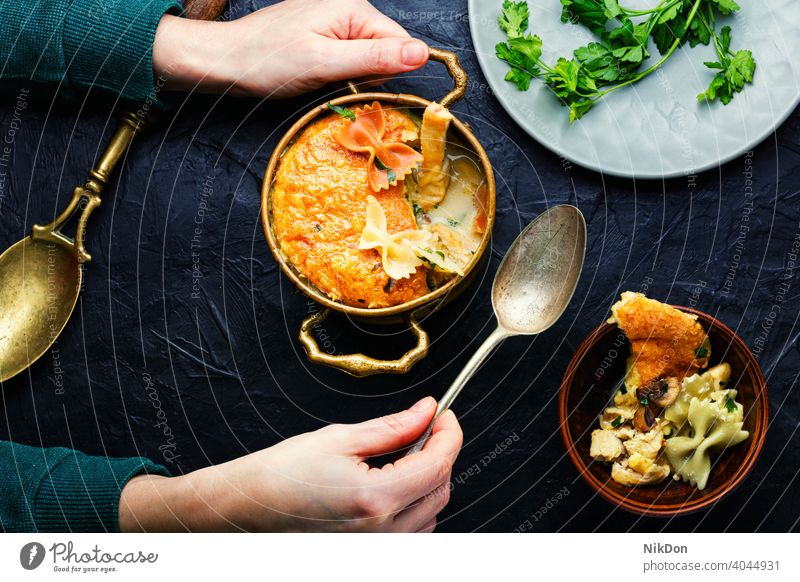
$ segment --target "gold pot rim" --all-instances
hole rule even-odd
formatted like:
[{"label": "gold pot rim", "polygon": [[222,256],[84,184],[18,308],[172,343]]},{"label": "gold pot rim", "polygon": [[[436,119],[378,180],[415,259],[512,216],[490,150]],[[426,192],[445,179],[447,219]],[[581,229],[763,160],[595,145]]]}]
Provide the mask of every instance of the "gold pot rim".
[{"label": "gold pot rim", "polygon": [[416,299],[394,306],[378,308],[365,308],[346,305],[330,298],[311,283],[290,263],[280,250],[278,241],[272,227],[271,195],[272,185],[279,162],[284,152],[296,135],[318,116],[330,112],[328,105],[351,105],[379,101],[397,105],[404,105],[425,108],[432,102],[416,95],[380,92],[365,92],[342,96],[331,100],[308,111],[286,132],[273,151],[265,175],[262,186],[261,222],[270,250],[285,275],[308,297],[330,309],[358,318],[384,318],[412,312],[437,300],[443,299],[467,278],[479,264],[489,245],[495,221],[496,203],[496,183],[491,163],[484,149],[469,127],[455,116],[451,123],[451,130],[454,126],[481,161],[487,181],[487,225],[479,246],[462,276],[456,276],[440,287]]}]

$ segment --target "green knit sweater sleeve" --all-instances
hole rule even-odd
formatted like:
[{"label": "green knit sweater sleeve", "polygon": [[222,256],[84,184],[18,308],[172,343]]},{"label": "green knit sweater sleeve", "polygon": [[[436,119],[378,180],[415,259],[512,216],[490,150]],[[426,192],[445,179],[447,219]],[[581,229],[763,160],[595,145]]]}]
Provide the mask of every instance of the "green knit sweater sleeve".
[{"label": "green knit sweater sleeve", "polygon": [[123,458],[93,457],[65,448],[36,448],[0,440],[0,531],[13,532],[119,532],[118,514],[120,494],[126,483],[134,476],[143,473],[169,476],[169,472],[163,467],[143,458]]},{"label": "green knit sweater sleeve", "polygon": [[59,83],[78,89],[101,88],[135,101],[158,101],[154,91],[156,84],[152,63],[152,48],[158,23],[165,13],[182,14],[182,5],[175,0],[0,0],[0,80],[8,80]]}]

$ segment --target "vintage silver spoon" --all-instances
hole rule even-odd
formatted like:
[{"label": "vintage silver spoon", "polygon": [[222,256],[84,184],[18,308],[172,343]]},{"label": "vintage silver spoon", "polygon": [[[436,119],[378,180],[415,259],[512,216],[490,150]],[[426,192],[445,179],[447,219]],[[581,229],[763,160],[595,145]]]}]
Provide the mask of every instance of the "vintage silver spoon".
[{"label": "vintage silver spoon", "polygon": [[494,279],[492,291],[492,303],[498,326],[477,350],[440,401],[432,423],[406,454],[420,451],[430,435],[436,419],[449,408],[469,380],[492,352],[504,339],[517,335],[533,335],[545,331],[557,321],[568,305],[576,288],[584,262],[586,243],[586,224],[582,213],[573,205],[560,205],[547,210],[531,222],[516,239],[502,261]]}]

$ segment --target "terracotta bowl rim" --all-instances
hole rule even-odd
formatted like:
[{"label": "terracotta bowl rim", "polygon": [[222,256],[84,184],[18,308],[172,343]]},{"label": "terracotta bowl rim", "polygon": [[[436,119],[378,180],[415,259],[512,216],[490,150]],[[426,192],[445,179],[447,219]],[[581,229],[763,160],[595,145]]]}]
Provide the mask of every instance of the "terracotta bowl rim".
[{"label": "terracotta bowl rim", "polygon": [[631,487],[629,496],[622,496],[608,487],[593,475],[585,461],[576,451],[568,420],[567,401],[578,365],[586,354],[595,347],[602,336],[617,328],[613,324],[604,323],[596,328],[582,341],[569,363],[560,387],[558,414],[562,439],[571,461],[585,482],[605,500],[631,513],[653,517],[671,517],[690,514],[707,508],[731,493],[749,476],[764,447],[768,425],[769,410],[766,381],[757,359],[741,338],[726,325],[707,313],[689,307],[673,306],[682,311],[696,315],[703,323],[720,330],[731,338],[730,346],[736,345],[749,363],[750,373],[754,375],[755,400],[750,411],[756,415],[757,434],[751,434],[748,440],[749,446],[744,461],[714,494],[682,503],[658,504],[645,503],[632,498],[637,489]]}]

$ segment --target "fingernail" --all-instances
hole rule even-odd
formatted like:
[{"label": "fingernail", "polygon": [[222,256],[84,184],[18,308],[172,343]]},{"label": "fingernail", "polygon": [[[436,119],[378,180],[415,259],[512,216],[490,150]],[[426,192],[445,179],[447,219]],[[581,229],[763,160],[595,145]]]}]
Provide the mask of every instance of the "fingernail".
[{"label": "fingernail", "polygon": [[433,401],[434,401],[432,397],[429,396],[422,399],[413,405],[409,410],[413,412],[422,412],[428,410],[431,406]]},{"label": "fingernail", "polygon": [[420,41],[415,40],[415,41],[406,42],[402,47],[401,58],[404,64],[408,66],[416,66],[422,64],[428,57],[429,50],[426,44]]}]

